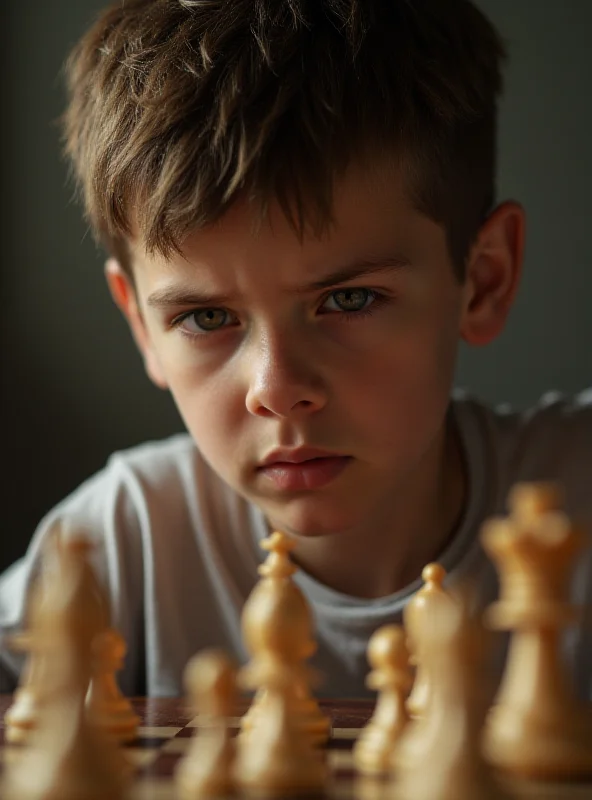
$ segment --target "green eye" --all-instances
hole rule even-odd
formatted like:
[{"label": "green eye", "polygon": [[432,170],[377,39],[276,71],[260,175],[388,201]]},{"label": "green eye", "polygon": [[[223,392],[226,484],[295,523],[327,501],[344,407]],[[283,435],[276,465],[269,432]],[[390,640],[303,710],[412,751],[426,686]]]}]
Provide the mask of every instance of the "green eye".
[{"label": "green eye", "polygon": [[206,309],[194,313],[194,320],[197,326],[203,330],[208,331],[215,330],[225,324],[229,314],[223,309],[210,308],[212,309]]},{"label": "green eye", "polygon": [[348,311],[358,311],[363,309],[371,296],[371,293],[368,289],[360,288],[336,290],[331,296],[334,300],[336,304],[341,310]]}]

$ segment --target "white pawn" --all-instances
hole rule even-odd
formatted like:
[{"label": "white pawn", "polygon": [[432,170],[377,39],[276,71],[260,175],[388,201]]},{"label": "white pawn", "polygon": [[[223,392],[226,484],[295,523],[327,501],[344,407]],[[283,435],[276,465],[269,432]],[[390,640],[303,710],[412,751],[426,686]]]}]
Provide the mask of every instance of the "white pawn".
[{"label": "white pawn", "polygon": [[384,775],[389,773],[392,767],[392,755],[394,746],[408,723],[409,717],[405,707],[405,699],[412,682],[409,666],[409,655],[406,645],[404,628],[397,625],[387,625],[377,630],[369,640],[368,649],[368,659],[372,668],[366,680],[366,686],[380,692],[373,716],[360,735],[353,750],[354,763],[360,772],[367,775]]},{"label": "white pawn", "polygon": [[87,711],[92,722],[119,741],[124,743],[136,739],[140,719],[134,712],[130,702],[121,692],[117,683],[116,674],[122,667],[126,649],[125,641],[119,632],[109,628],[98,635],[92,643],[93,657],[93,673],[86,701]]},{"label": "white pawn", "polygon": [[393,751],[392,764],[396,774],[395,800],[508,800],[508,795],[497,782],[481,753],[480,736],[485,715],[488,690],[483,679],[485,647],[483,630],[469,619],[461,601],[435,606],[425,620],[422,655],[431,680],[430,703],[427,715],[411,721]]},{"label": "white pawn", "polygon": [[188,662],[185,672],[185,684],[192,702],[199,714],[199,723],[187,753],[177,768],[175,779],[179,800],[191,800],[204,796],[215,797],[227,795],[234,789],[233,772],[235,749],[230,729],[229,720],[236,712],[236,667],[223,652],[208,650],[200,653]]},{"label": "white pawn", "polygon": [[443,582],[446,576],[446,570],[439,564],[434,562],[425,566],[422,572],[423,586],[411,599],[404,610],[403,618],[410,655],[410,663],[416,667],[415,679],[412,690],[407,700],[406,707],[411,717],[423,717],[427,712],[431,696],[431,680],[424,664],[424,637],[425,623],[430,617],[432,613],[438,613],[438,607],[449,605],[452,601],[451,596],[443,587]]}]

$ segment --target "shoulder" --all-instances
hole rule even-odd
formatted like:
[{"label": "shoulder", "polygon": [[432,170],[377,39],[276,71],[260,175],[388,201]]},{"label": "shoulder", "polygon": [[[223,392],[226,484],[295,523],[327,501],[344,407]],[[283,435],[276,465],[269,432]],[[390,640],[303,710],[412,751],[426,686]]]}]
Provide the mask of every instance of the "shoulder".
[{"label": "shoulder", "polygon": [[490,406],[463,392],[455,393],[453,404],[457,418],[487,432],[499,442],[500,446],[512,447],[530,445],[535,449],[541,450],[559,447],[563,444],[580,442],[584,445],[590,445],[592,441],[592,388],[572,396],[551,392],[544,394],[535,405],[524,410],[517,410],[506,404]]},{"label": "shoulder", "polygon": [[[93,560],[97,575],[108,591],[114,624],[122,633],[129,647],[121,682],[128,693],[172,694],[180,691],[182,668],[191,653],[211,642],[226,646],[238,639],[239,620],[237,610],[258,576],[253,529],[258,519],[248,503],[223,482],[209,466],[187,434],[113,453],[104,467],[48,513],[38,526],[26,556],[0,578],[0,636],[23,625],[30,588],[40,565],[46,539],[57,524],[66,535],[83,533],[94,543]],[[19,658],[3,650],[0,640],[0,682],[2,678],[2,661],[14,676],[20,668]]]},{"label": "shoulder", "polygon": [[168,508],[178,508],[183,495],[195,495],[198,482],[215,482],[215,477],[203,460],[199,451],[188,434],[179,434],[163,440],[149,442],[115,452],[110,456],[104,467],[88,479],[53,509],[49,516],[61,516],[65,514],[75,522],[84,523],[84,518],[99,518],[104,522],[107,509],[128,522],[142,507],[152,509],[165,503]]},{"label": "shoulder", "polygon": [[188,434],[180,434],[164,440],[151,442],[113,453],[103,468],[89,478],[46,514],[37,527],[26,556],[16,570],[23,580],[30,581],[40,562],[46,538],[55,527],[59,527],[63,535],[82,534],[95,544],[94,561],[99,575],[119,599],[118,606],[122,608],[140,598],[147,581],[170,574],[188,561],[192,561],[196,569],[200,567],[205,549],[229,536],[230,527],[222,524],[232,511],[233,493],[209,467]]},{"label": "shoulder", "polygon": [[505,443],[521,442],[532,436],[534,443],[542,444],[554,441],[558,442],[566,437],[582,434],[586,436],[592,436],[592,387],[578,394],[570,396],[556,392],[550,392],[543,395],[535,405],[523,410],[514,409],[510,404],[489,405],[462,391],[456,391],[452,402],[458,417],[469,418],[482,427],[487,427],[491,433]]},{"label": "shoulder", "polygon": [[455,395],[453,406],[467,449],[481,448],[483,457],[490,465],[491,477],[495,479],[503,496],[513,484],[519,481],[556,481],[563,487],[570,512],[584,515],[592,520],[592,494],[589,490],[588,477],[592,469],[592,388],[571,397],[558,393],[547,393],[533,406],[524,410],[517,410],[505,405],[491,407],[461,392]]},{"label": "shoulder", "polygon": [[115,582],[126,596],[131,588],[142,584],[142,571],[152,558],[150,552],[163,537],[165,529],[171,541],[187,526],[189,498],[196,483],[201,461],[200,454],[189,436],[181,434],[160,441],[150,442],[113,453],[103,468],[90,477],[46,514],[39,524],[28,551],[26,561],[31,568],[39,561],[46,537],[55,526],[59,526],[64,535],[83,534],[96,544],[96,568],[113,587]]},{"label": "shoulder", "polygon": [[148,442],[126,449],[117,451],[112,454],[101,474],[106,478],[112,478],[122,480],[128,479],[133,476],[147,486],[156,485],[160,483],[190,472],[194,473],[201,459],[200,453],[189,434],[182,433],[162,440]]}]

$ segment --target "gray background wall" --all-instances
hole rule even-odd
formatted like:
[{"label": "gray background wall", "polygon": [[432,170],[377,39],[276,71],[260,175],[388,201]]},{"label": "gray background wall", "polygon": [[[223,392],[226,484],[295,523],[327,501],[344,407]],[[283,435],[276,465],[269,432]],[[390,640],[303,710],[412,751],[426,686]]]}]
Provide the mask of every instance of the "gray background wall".
[{"label": "gray background wall", "polygon": [[[2,460],[0,542],[0,568],[22,553],[39,518],[79,483],[102,466],[111,451],[176,431],[183,427],[169,397],[149,384],[123,323],[107,295],[102,276],[102,259],[87,234],[77,207],[71,203],[54,122],[64,103],[59,70],[66,52],[102,4],[102,0],[3,0],[1,70],[2,112],[0,160],[2,187],[0,212],[2,265],[0,295]],[[525,275],[516,307],[504,335],[487,349],[461,353],[458,381],[492,402],[509,401],[523,408],[551,387],[571,393],[592,384],[592,261],[588,247],[592,204],[590,181],[592,174],[592,47],[592,4],[586,0],[481,0],[477,2],[500,28],[512,52],[501,119],[500,195],[519,198],[528,209],[529,231]]]}]

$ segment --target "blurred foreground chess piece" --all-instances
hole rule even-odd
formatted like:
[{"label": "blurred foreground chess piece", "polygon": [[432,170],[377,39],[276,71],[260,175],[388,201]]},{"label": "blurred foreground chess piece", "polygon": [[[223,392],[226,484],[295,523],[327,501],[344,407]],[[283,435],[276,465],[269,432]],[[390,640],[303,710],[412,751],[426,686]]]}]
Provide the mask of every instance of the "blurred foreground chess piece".
[{"label": "blurred foreground chess piece", "polygon": [[512,630],[506,667],[499,691],[489,714],[484,734],[484,752],[494,766],[517,776],[542,780],[566,780],[592,776],[592,716],[589,706],[579,706],[562,659],[561,638],[564,628],[577,620],[577,611],[568,601],[568,582],[575,558],[584,545],[585,536],[560,509],[560,493],[553,484],[518,484],[509,496],[510,517],[488,521],[482,531],[483,546],[497,566],[500,579],[500,600],[488,609],[486,619],[493,628]]},{"label": "blurred foreground chess piece", "polygon": [[[272,597],[277,598],[283,592],[289,600],[287,606],[298,610],[298,616],[304,626],[299,659],[303,664],[315,651],[317,646],[313,636],[313,623],[312,614],[303,593],[291,578],[297,569],[290,559],[289,554],[294,546],[294,541],[281,532],[275,532],[261,543],[262,548],[270,553],[267,559],[259,568],[259,573],[262,577],[255,587],[245,606],[249,621],[254,613],[253,609],[267,610],[267,598]],[[310,689],[310,684],[316,681],[316,677],[312,670],[305,669],[299,674],[295,676],[290,695],[287,699],[293,717],[308,735],[314,744],[321,745],[327,741],[330,730],[330,721],[321,711]],[[261,690],[256,693],[254,701],[241,721],[241,735],[247,735],[260,711],[264,710],[267,700],[266,690]],[[255,651],[250,648],[267,648],[262,637],[255,637],[251,643],[246,643],[250,636],[245,630],[244,614],[243,616],[243,638],[249,651],[253,656]],[[290,625],[290,620],[286,619],[286,624]]]},{"label": "blurred foreground chess piece", "polygon": [[240,682],[246,689],[257,689],[256,708],[239,738],[235,774],[237,783],[244,792],[267,796],[307,793],[321,791],[326,777],[326,769],[314,745],[318,735],[318,709],[308,690],[311,672],[305,662],[315,650],[310,609],[302,593],[291,578],[295,569],[288,556],[293,544],[284,534],[274,533],[264,544],[271,554],[260,569],[263,578],[255,587],[244,607],[242,618],[244,643],[252,659],[239,675]]},{"label": "blurred foreground chess piece", "polygon": [[58,566],[59,580],[48,582],[32,615],[35,622],[31,635],[43,655],[43,699],[40,705],[37,726],[32,732],[27,747],[14,760],[7,771],[3,797],[16,800],[106,800],[121,800],[129,773],[126,762],[113,743],[89,722],[85,707],[92,666],[92,642],[105,625],[105,612],[88,557],[90,546],[82,539],[58,540],[56,544],[55,556]]},{"label": "blurred foreground chess piece", "polygon": [[30,633],[24,632],[10,637],[9,646],[12,650],[24,652],[27,656],[20,683],[14,695],[13,702],[6,712],[4,717],[6,741],[11,744],[23,744],[32,730],[36,727],[40,700],[40,693],[43,685],[40,652],[35,652]]},{"label": "blurred foreground chess piece", "polygon": [[123,696],[117,683],[116,674],[122,668],[126,650],[125,641],[119,632],[111,628],[107,628],[96,636],[92,644],[92,676],[86,703],[88,713],[93,723],[120,742],[128,742],[135,739],[140,721],[133,709],[129,699]]},{"label": "blurred foreground chess piece", "polygon": [[430,678],[430,701],[425,714],[411,721],[394,747],[392,759],[394,774],[393,794],[396,800],[507,800],[508,794],[496,781],[492,771],[481,754],[480,735],[490,693],[485,685],[483,667],[487,652],[485,633],[482,627],[469,618],[465,598],[455,597],[453,602],[435,604],[421,622],[422,657]]},{"label": "blurred foreground chess piece", "polygon": [[40,554],[40,569],[34,579],[25,616],[26,629],[7,638],[7,643],[10,649],[26,654],[19,685],[14,695],[13,702],[4,716],[6,742],[13,744],[25,744],[30,733],[36,726],[45,685],[43,674],[45,653],[45,648],[41,646],[36,632],[40,625],[46,591],[56,578],[58,563],[56,558],[58,541],[62,534],[61,526],[54,526],[47,538]]},{"label": "blurred foreground chess piece", "polygon": [[412,683],[405,632],[402,626],[388,625],[380,628],[370,638],[368,646],[368,660],[372,668],[366,679],[366,685],[379,693],[373,716],[361,733],[353,749],[354,763],[361,773],[367,775],[385,775],[390,773],[392,766],[392,754],[395,745],[409,721],[409,717],[405,707],[405,699]]},{"label": "blurred foreground chess piece", "polygon": [[9,637],[8,644],[11,649],[26,653],[26,658],[19,685],[14,695],[13,700],[4,717],[6,741],[11,744],[24,744],[30,734],[36,727],[45,683],[43,675],[43,662],[46,651],[35,642],[35,632],[39,627],[35,618],[36,612],[42,602],[43,587],[42,580],[39,576],[32,590],[32,596],[27,617],[27,630]]},{"label": "blurred foreground chess piece", "polygon": [[194,800],[199,797],[218,797],[230,795],[234,789],[233,775],[235,755],[235,744],[231,734],[229,721],[236,712],[237,701],[236,692],[236,667],[224,652],[206,649],[190,660],[185,670],[185,682],[191,703],[198,713],[198,724],[189,749],[177,768],[175,778],[179,800]]},{"label": "blurred foreground chess piece", "polygon": [[405,704],[410,717],[419,717],[425,715],[429,706],[431,691],[431,677],[424,664],[423,649],[426,627],[426,620],[430,618],[433,609],[448,605],[452,602],[451,595],[442,587],[447,571],[439,564],[434,562],[425,566],[422,572],[422,577],[424,584],[409,601],[404,609],[403,616],[404,625],[407,637],[407,643],[410,653],[410,663],[415,666],[415,677],[412,690]]}]

